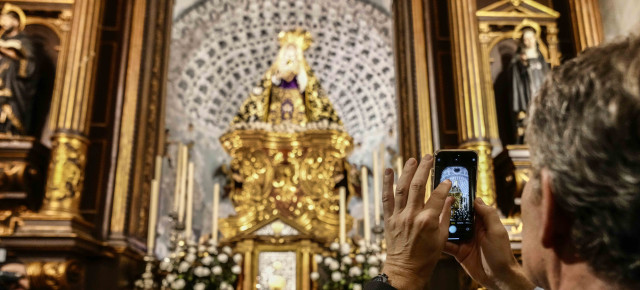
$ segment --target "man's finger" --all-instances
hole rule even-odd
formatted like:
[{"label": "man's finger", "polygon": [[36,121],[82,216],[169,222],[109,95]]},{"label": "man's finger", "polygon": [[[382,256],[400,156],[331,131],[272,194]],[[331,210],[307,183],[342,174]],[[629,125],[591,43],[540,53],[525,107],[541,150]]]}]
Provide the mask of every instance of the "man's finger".
[{"label": "man's finger", "polygon": [[485,204],[479,196],[475,201],[475,208],[476,214],[480,217],[485,228],[489,232],[506,231],[500,220],[499,216],[496,209]]},{"label": "man's finger", "polygon": [[[394,211],[394,194],[393,190],[394,174],[392,169],[386,168],[383,179],[383,187],[382,198],[383,210],[384,218],[385,222],[390,218]],[[363,206],[369,206],[368,204]],[[369,230],[368,228],[364,230]],[[362,193],[365,194],[367,193]]]},{"label": "man's finger", "polygon": [[440,215],[440,227],[439,225],[441,235],[443,239],[447,239],[449,234],[448,229],[450,225],[451,210],[451,206],[453,202],[454,197],[447,197],[446,199]]},{"label": "man's finger", "polygon": [[458,253],[460,248],[460,245],[455,243],[450,242],[446,242],[443,249],[443,252],[450,255],[455,257]]},{"label": "man's finger", "polygon": [[417,210],[423,209],[424,204],[424,200],[426,191],[425,187],[428,180],[431,169],[433,165],[433,156],[428,154],[423,157],[415,173],[411,182],[408,196],[407,201],[407,208],[411,208]]},{"label": "man's finger", "polygon": [[452,185],[451,181],[447,179],[438,185],[438,187],[433,191],[425,205],[425,210],[430,212],[438,217],[440,215],[441,211]]},{"label": "man's finger", "polygon": [[403,170],[402,174],[399,179],[397,185],[395,199],[395,205],[394,212],[398,212],[402,210],[405,206],[407,201],[407,197],[409,190],[411,181],[416,171],[417,167],[417,162],[414,158],[410,158],[406,163]]}]

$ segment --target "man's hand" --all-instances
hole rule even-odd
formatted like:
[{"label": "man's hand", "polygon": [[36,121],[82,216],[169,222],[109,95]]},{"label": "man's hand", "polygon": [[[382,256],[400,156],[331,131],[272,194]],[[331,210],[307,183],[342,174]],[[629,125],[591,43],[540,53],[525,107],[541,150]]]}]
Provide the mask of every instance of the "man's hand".
[{"label": "man's hand", "polygon": [[520,266],[514,256],[511,250],[508,233],[502,224],[500,220],[496,209],[485,204],[480,198],[476,198],[474,206],[476,215],[474,236],[473,239],[465,243],[458,244],[447,242],[444,249],[445,252],[455,257],[465,270],[473,279],[489,289],[533,289],[536,287],[525,276]]},{"label": "man's hand", "polygon": [[451,211],[452,198],[447,198],[451,185],[450,181],[443,182],[431,195],[428,201],[424,202],[427,181],[433,164],[433,159],[432,155],[426,155],[418,166],[416,159],[408,160],[397,183],[396,197],[394,197],[393,187],[394,175],[391,169],[386,169],[383,181],[383,204],[385,228],[385,237],[387,244],[387,256],[383,271],[389,278],[390,285],[398,289],[423,289],[427,283],[435,266],[439,259],[443,248],[448,236],[448,229]]}]

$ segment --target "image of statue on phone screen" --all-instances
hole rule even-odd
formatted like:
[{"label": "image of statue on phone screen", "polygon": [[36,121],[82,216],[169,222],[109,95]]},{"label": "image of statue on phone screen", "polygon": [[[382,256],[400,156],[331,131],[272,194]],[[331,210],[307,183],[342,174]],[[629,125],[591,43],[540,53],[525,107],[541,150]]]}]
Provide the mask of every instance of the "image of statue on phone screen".
[{"label": "image of statue on phone screen", "polygon": [[453,183],[448,195],[455,198],[451,208],[452,210],[451,219],[452,223],[457,222],[463,223],[467,222],[471,222],[472,217],[469,210],[470,197],[469,192],[469,172],[465,167],[459,166],[449,166],[444,169],[441,176],[440,183],[448,179]]}]

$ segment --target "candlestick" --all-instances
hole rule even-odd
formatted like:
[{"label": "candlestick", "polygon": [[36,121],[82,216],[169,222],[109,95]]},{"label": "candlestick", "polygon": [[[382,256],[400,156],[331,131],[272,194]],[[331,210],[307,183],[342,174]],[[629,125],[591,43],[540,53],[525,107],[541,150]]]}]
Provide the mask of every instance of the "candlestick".
[{"label": "candlestick", "polygon": [[346,191],[345,187],[340,187],[339,190],[339,215],[340,225],[339,240],[341,245],[346,243]]},{"label": "candlestick", "polygon": [[193,197],[194,175],[194,163],[189,161],[188,166],[187,194],[186,215],[185,231],[185,235],[187,242],[190,239],[192,231],[193,204]]},{"label": "candlestick", "polygon": [[179,201],[178,220],[180,223],[184,223],[185,203],[186,192],[187,170],[187,164],[189,159],[188,146],[184,145],[182,147],[182,151],[183,156],[180,183],[180,194]]},{"label": "candlestick", "polygon": [[182,175],[182,169],[183,149],[182,151],[183,144],[179,142],[177,150],[176,175],[175,186],[173,205],[173,211],[177,214],[179,210],[180,190],[180,182]]},{"label": "candlestick", "polygon": [[379,159],[378,161],[379,156],[378,152],[374,150],[373,155],[373,178],[374,200],[374,225],[377,226],[380,224],[380,204],[381,200],[380,189],[380,170]]},{"label": "candlestick", "polygon": [[151,193],[149,210],[148,225],[147,250],[148,255],[153,255],[154,251],[156,231],[157,221],[158,202],[159,190],[159,180],[151,180]]},{"label": "candlestick", "polygon": [[221,184],[217,183],[214,185],[213,194],[213,201],[212,222],[212,233],[211,231],[212,236],[213,244],[217,246],[218,238],[218,227],[219,207],[220,189],[220,185]]},{"label": "candlestick", "polygon": [[362,200],[363,204],[364,226],[364,240],[367,245],[370,243],[371,236],[371,232],[369,212],[369,203],[368,180],[368,171],[366,166],[362,166],[361,173],[361,180]]}]

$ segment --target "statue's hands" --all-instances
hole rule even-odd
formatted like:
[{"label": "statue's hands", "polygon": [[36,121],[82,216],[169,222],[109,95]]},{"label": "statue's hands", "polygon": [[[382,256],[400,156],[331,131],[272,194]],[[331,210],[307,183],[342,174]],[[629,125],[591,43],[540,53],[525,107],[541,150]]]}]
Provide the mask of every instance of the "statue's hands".
[{"label": "statue's hands", "polygon": [[394,198],[393,185],[394,177],[392,169],[385,170],[383,186],[383,202],[385,229],[385,237],[387,244],[387,256],[383,271],[389,278],[391,285],[398,289],[423,289],[427,283],[436,264],[441,257],[441,253],[448,236],[448,229],[453,199],[447,196],[452,184],[448,180],[439,185],[431,195],[426,204],[424,204],[426,185],[433,163],[432,155],[426,155],[418,166],[416,159],[408,160],[398,181],[396,194]]},{"label": "statue's hands", "polygon": [[476,198],[474,204],[476,217],[475,222],[474,238],[466,243],[458,244],[447,242],[444,249],[445,252],[455,257],[465,270],[473,279],[489,289],[534,289],[535,287],[525,276],[523,271],[513,254],[511,248],[508,234],[501,222],[496,209],[485,204],[480,198]]}]

